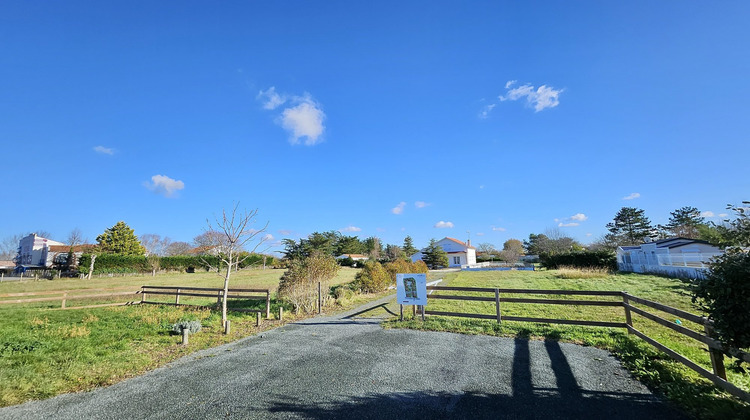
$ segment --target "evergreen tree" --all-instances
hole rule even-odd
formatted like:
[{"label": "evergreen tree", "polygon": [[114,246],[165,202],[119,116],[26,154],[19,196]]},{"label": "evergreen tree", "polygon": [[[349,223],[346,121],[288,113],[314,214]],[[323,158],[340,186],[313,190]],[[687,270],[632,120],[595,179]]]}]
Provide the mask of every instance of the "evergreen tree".
[{"label": "evergreen tree", "polygon": [[126,223],[120,221],[96,238],[101,250],[106,253],[110,253],[126,255],[144,255],[145,249],[141,244],[134,232]]},{"label": "evergreen tree", "polygon": [[416,253],[420,251],[414,247],[412,238],[410,236],[406,236],[404,240],[404,244],[403,245],[402,250],[406,255],[409,258]]},{"label": "evergreen tree", "polygon": [[700,234],[699,226],[705,225],[705,218],[701,216],[700,212],[697,208],[685,206],[670,213],[670,218],[668,224],[659,227],[670,236],[675,236],[693,239],[699,238]]},{"label": "evergreen tree", "polygon": [[645,239],[654,235],[655,231],[651,224],[649,219],[645,216],[645,210],[628,207],[623,207],[615,216],[613,222],[608,223],[606,226],[610,233],[607,235],[608,239],[620,246],[627,245],[637,245],[645,240]]},{"label": "evergreen tree", "polygon": [[449,264],[447,253],[443,250],[441,246],[437,245],[437,241],[435,239],[431,239],[428,246],[423,252],[423,257],[422,259],[429,268],[432,269],[447,267]]}]

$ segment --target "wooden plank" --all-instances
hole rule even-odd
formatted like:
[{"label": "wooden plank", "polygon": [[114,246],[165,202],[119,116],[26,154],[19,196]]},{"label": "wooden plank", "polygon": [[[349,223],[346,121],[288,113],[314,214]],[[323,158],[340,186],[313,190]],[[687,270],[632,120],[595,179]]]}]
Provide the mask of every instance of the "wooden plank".
[{"label": "wooden plank", "polygon": [[97,308],[101,307],[120,306],[125,306],[136,305],[141,302],[135,301],[130,301],[128,302],[115,303],[103,304],[91,305],[60,308],[54,308],[48,310],[71,310],[78,309]]},{"label": "wooden plank", "polygon": [[477,314],[461,313],[450,312],[434,311],[425,311],[426,316],[427,315],[449,316],[460,317],[470,318],[483,319],[496,319],[496,315]]},{"label": "wooden plank", "polygon": [[707,319],[704,317],[700,316],[675,308],[652,301],[634,296],[628,294],[628,299],[635,302],[648,306],[652,308],[666,312],[703,325],[705,324]]},{"label": "wooden plank", "polygon": [[133,287],[129,287],[109,288],[101,288],[79,289],[64,290],[52,291],[28,292],[10,293],[0,294],[0,297],[11,297],[34,296],[61,295],[65,293],[85,293],[99,291],[107,292],[108,291],[129,290],[133,290]]},{"label": "wooden plank", "polygon": [[716,344],[714,340],[701,333],[697,332],[685,327],[638,308],[631,305],[625,306],[631,311],[653,321],[689,337],[702,342],[710,346],[715,346]]},{"label": "wooden plank", "polygon": [[554,290],[532,289],[499,289],[499,293],[510,294],[516,293],[519,294],[540,294],[573,295],[602,296],[615,296],[619,297],[623,295],[621,291],[598,291],[576,290]]},{"label": "wooden plank", "polygon": [[750,403],[750,394],[746,392],[693,362],[689,359],[683,356],[655,340],[649,337],[643,333],[632,327],[628,326],[629,331],[674,359],[682,363],[704,377],[710,380],[717,385],[736,397]]},{"label": "wooden plank", "polygon": [[621,306],[624,304],[619,301],[600,301],[578,300],[563,300],[543,299],[521,298],[500,298],[501,302],[523,303],[540,304],[569,305],[599,306]]},{"label": "wooden plank", "polygon": [[139,292],[134,292],[125,292],[111,293],[91,295],[69,296],[65,296],[42,298],[25,299],[7,300],[0,301],[0,304],[8,304],[31,303],[37,302],[56,301],[79,299],[91,298],[104,297],[119,296],[128,295],[134,295]]},{"label": "wooden plank", "polygon": [[429,295],[427,299],[440,299],[455,300],[478,301],[482,301],[495,302],[495,297],[471,296],[467,296],[445,295]]},{"label": "wooden plank", "polygon": [[520,317],[512,316],[503,316],[501,320],[506,321],[531,322],[540,323],[563,324],[573,325],[590,326],[617,328],[625,328],[627,324],[623,323],[596,321],[574,320],[551,319],[543,318]]},{"label": "wooden plank", "polygon": [[428,286],[426,290],[443,290],[454,291],[477,292],[489,292],[494,293],[495,289],[493,288],[464,287],[442,286]]},{"label": "wooden plank", "polygon": [[[204,291],[210,291],[214,292],[223,291],[223,288],[208,288],[194,287],[172,286],[142,286],[142,288],[150,289],[165,290],[174,290],[179,289],[183,290]],[[230,288],[228,292],[241,292],[262,293],[266,293],[270,290],[266,289],[258,289],[236,288]]]}]

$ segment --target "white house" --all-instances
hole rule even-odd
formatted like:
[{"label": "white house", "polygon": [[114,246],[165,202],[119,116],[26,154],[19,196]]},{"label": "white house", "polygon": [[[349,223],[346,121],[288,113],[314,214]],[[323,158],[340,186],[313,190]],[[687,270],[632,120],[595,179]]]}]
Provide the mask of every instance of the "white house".
[{"label": "white house", "polygon": [[[472,247],[469,240],[468,244],[456,239],[447,237],[446,237],[436,243],[447,253],[449,262],[449,267],[458,267],[476,264],[476,248]],[[421,251],[411,256],[412,263],[423,259],[423,251],[427,248],[423,248]]]},{"label": "white house", "polygon": [[63,246],[66,244],[44,238],[33,233],[21,239],[19,243],[19,250],[17,260],[18,265],[37,267],[50,267],[55,256],[50,254],[50,246]]},{"label": "white house", "polygon": [[342,260],[348,258],[350,258],[355,261],[361,261],[368,260],[368,256],[361,254],[343,254],[336,257],[334,258],[337,260]]},{"label": "white house", "polygon": [[711,257],[717,256],[723,253],[721,249],[705,241],[676,237],[644,243],[639,246],[622,246],[617,249],[618,270],[641,273],[656,273],[672,275],[687,275],[691,277],[702,277],[708,269],[708,263]]}]

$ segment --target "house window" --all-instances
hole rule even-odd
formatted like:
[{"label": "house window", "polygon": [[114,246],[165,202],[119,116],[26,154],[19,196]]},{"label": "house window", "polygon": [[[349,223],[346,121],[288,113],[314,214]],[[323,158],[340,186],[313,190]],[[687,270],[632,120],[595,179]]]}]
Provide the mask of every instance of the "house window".
[{"label": "house window", "polygon": [[454,264],[460,265],[461,263],[461,257],[459,256],[454,256],[453,259]]}]

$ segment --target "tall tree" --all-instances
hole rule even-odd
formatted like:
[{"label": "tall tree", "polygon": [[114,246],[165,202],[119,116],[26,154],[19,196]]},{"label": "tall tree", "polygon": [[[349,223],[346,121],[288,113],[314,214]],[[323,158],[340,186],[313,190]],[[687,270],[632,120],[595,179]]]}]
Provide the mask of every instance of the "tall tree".
[{"label": "tall tree", "polygon": [[449,262],[447,254],[440,245],[439,246],[434,238],[430,240],[429,244],[422,253],[423,255],[422,259],[429,268],[432,269],[447,267],[449,264]]},{"label": "tall tree", "polygon": [[364,251],[364,246],[357,236],[340,236],[336,242],[335,247],[335,255],[350,254],[362,254]]},{"label": "tall tree", "polygon": [[188,255],[193,248],[189,243],[180,241],[176,241],[178,242],[173,242],[168,245],[165,251],[165,256],[171,256]]},{"label": "tall tree", "polygon": [[413,240],[410,236],[406,236],[404,240],[404,243],[402,247],[403,252],[405,253],[407,257],[410,257],[420,251],[413,246]]},{"label": "tall tree", "polygon": [[107,229],[103,234],[99,235],[96,239],[102,252],[127,255],[144,255],[145,249],[141,244],[134,232],[125,222],[119,221],[113,226]]},{"label": "tall tree", "polygon": [[67,244],[72,247],[83,244],[87,241],[84,237],[82,231],[78,228],[74,228],[69,234],[66,241]]},{"label": "tall tree", "polygon": [[646,216],[644,210],[630,207],[623,207],[615,216],[613,222],[608,223],[606,226],[609,231],[609,238],[619,246],[628,245],[636,245],[645,241],[645,239],[655,235],[655,230]]},{"label": "tall tree", "polygon": [[407,257],[402,250],[398,245],[388,244],[385,249],[385,254],[389,261],[393,261]]},{"label": "tall tree", "polygon": [[695,239],[699,238],[700,234],[700,226],[705,225],[705,219],[697,208],[686,206],[677,209],[669,214],[671,215],[667,224],[663,226],[659,226],[660,230],[664,231],[668,236],[674,236]]},{"label": "tall tree", "polygon": [[365,252],[369,257],[373,259],[379,259],[383,252],[382,245],[379,238],[372,236],[374,237],[369,237],[363,241]]},{"label": "tall tree", "polygon": [[488,259],[493,260],[497,256],[498,252],[492,243],[481,243],[477,245],[477,250],[481,255],[484,260]]},{"label": "tall tree", "polygon": [[523,255],[524,249],[523,245],[521,241],[517,239],[509,239],[503,244],[503,249],[500,253],[500,258],[505,261],[510,263],[514,263],[518,261],[521,256]]},{"label": "tall tree", "polygon": [[553,255],[575,251],[583,250],[583,246],[573,238],[568,236],[561,232],[559,228],[555,227],[546,229],[544,234],[530,234],[528,241],[522,242],[527,255],[539,255],[544,254],[549,255]]},{"label": "tall tree", "polygon": [[[267,228],[268,222],[260,229],[251,228],[256,221],[258,209],[248,212],[248,210],[238,211],[239,203],[237,203],[230,212],[222,209],[222,217],[216,217],[213,224],[207,219],[208,232],[216,232],[220,234],[208,236],[221,241],[215,246],[224,246],[220,258],[226,266],[224,281],[222,304],[222,323],[226,328],[227,314],[227,297],[230,278],[232,271],[237,269],[240,263],[251,254],[266,240],[266,236],[261,235]],[[246,245],[256,242],[251,251],[242,253]]]},{"label": "tall tree", "polygon": [[166,255],[166,251],[172,241],[168,236],[163,238],[157,234],[144,234],[140,236],[141,244],[145,247],[147,254],[150,255],[162,256]]},{"label": "tall tree", "polygon": [[21,233],[5,237],[0,244],[0,260],[4,260],[9,261],[13,260],[18,254],[19,244],[22,238],[27,235]]}]

